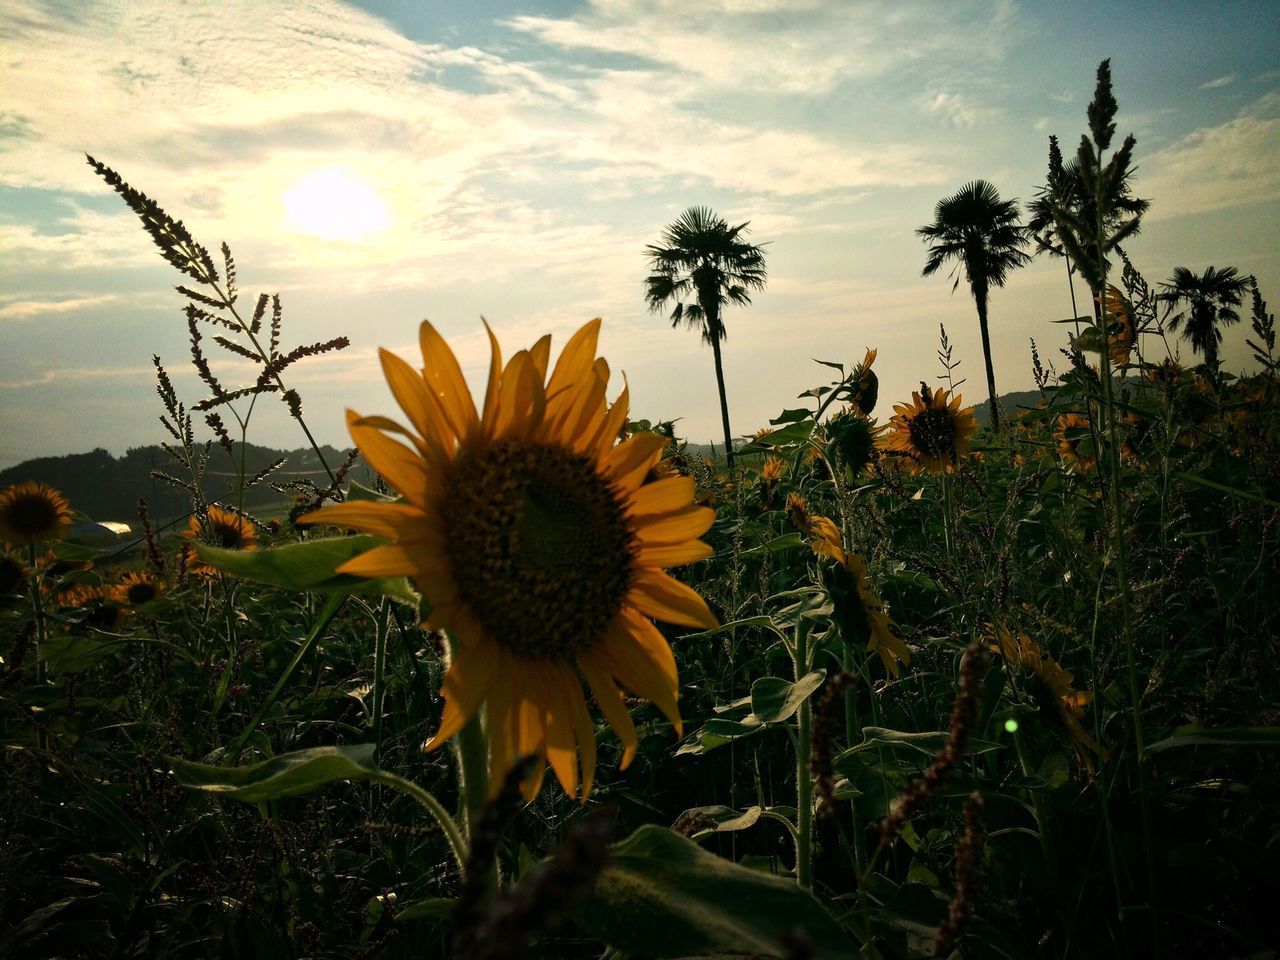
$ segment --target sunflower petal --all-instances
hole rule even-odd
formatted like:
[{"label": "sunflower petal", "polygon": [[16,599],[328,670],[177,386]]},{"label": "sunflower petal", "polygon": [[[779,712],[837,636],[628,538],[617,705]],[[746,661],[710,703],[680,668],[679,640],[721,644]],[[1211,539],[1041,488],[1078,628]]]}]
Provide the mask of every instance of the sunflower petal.
[{"label": "sunflower petal", "polygon": [[440,725],[433,736],[423,746],[423,753],[435,750],[452,737],[473,717],[487,696],[495,674],[492,665],[499,653],[494,648],[493,642],[481,641],[473,645],[459,645],[443,683],[442,693],[446,701]]},{"label": "sunflower petal", "polygon": [[419,337],[424,363],[423,374],[427,383],[435,393],[446,420],[456,437],[464,439],[471,435],[478,423],[474,402],[455,355],[444,339],[429,321],[423,321],[420,327]]},{"label": "sunflower petal", "polygon": [[601,322],[600,318],[595,318],[583,326],[571,337],[562,350],[547,385],[547,394],[549,398],[562,391],[582,382],[589,377],[596,355],[596,350]]},{"label": "sunflower petal", "polygon": [[691,588],[660,571],[642,568],[634,576],[631,590],[627,602],[641,612],[654,618],[681,625],[709,629],[718,626],[718,622],[700,595]]},{"label": "sunflower petal", "polygon": [[423,550],[419,545],[390,544],[373,548],[343,563],[336,568],[336,573],[372,578],[413,575],[420,570]]},{"label": "sunflower petal", "polygon": [[699,537],[709,530],[715,519],[715,511],[707,507],[695,506],[691,504],[684,509],[667,514],[646,518],[635,526],[635,535],[642,544],[675,543]]},{"label": "sunflower petal", "polygon": [[664,479],[644,485],[632,494],[628,513],[634,517],[667,513],[692,504],[696,489],[695,481],[689,477],[678,476]]},{"label": "sunflower petal", "polygon": [[436,526],[419,508],[407,503],[384,503],[351,501],[330,506],[299,516],[296,522],[304,524],[322,523],[328,525],[354,529],[390,540],[408,541],[425,539],[436,534]]},{"label": "sunflower petal", "polygon": [[399,492],[414,501],[420,501],[429,482],[426,462],[407,447],[389,438],[379,430],[359,423],[362,418],[353,411],[347,410],[348,429],[359,450],[371,467]]},{"label": "sunflower petal", "polygon": [[706,559],[714,555],[715,551],[713,547],[699,540],[689,540],[681,543],[645,545],[640,546],[636,554],[637,563],[643,567],[671,568],[685,565]]},{"label": "sunflower petal", "polygon": [[618,627],[591,651],[579,657],[583,662],[592,658],[605,670],[619,681],[621,685],[636,695],[652,701],[674,726],[678,736],[682,736],[683,727],[676,701],[678,689],[672,685],[650,658],[632,641],[625,629]]},{"label": "sunflower petal", "polygon": [[379,356],[387,383],[395,399],[423,440],[427,449],[437,448],[442,452],[453,448],[456,436],[450,429],[438,402],[427,386],[422,376],[400,357],[385,349],[379,349]]},{"label": "sunflower petal", "polygon": [[482,419],[485,424],[490,424],[495,413],[502,370],[501,349],[497,339],[485,318],[481,319],[489,338],[491,351],[491,360],[484,402]]},{"label": "sunflower petal", "polygon": [[586,657],[579,660],[579,666],[603,715],[623,746],[623,756],[619,768],[625,770],[635,757],[638,745],[638,739],[634,722],[622,699],[622,695],[606,671],[593,659]]},{"label": "sunflower petal", "polygon": [[630,493],[639,488],[648,472],[657,461],[668,442],[667,438],[653,433],[643,432],[635,434],[606,453],[602,462],[605,474],[610,477],[623,493]]}]

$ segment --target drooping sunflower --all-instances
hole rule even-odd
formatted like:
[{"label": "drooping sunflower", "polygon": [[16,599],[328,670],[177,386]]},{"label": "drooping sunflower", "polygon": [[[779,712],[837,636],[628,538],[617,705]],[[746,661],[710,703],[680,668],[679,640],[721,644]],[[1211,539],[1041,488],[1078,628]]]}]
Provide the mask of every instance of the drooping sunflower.
[{"label": "drooping sunflower", "polygon": [[167,585],[153,573],[145,570],[127,572],[121,578],[120,582],[111,588],[112,599],[121,604],[131,607],[137,607],[156,599],[165,591]]},{"label": "drooping sunflower", "polygon": [[1085,731],[1081,722],[1086,706],[1093,700],[1093,693],[1086,691],[1077,691],[1074,687],[1074,676],[1024,633],[1013,634],[1002,625],[997,628],[991,648],[999,653],[1013,670],[1022,676],[1025,688],[1040,713],[1067,734],[1074,750],[1091,773],[1094,768],[1086,750],[1105,761],[1110,754]]},{"label": "drooping sunflower", "polygon": [[760,474],[760,491],[763,504],[767,507],[773,504],[777,486],[783,476],[785,468],[785,462],[779,457],[768,455],[763,463]]},{"label": "drooping sunflower", "polygon": [[[1109,323],[1108,344],[1111,365],[1117,369],[1129,363],[1131,353],[1137,342],[1137,333],[1133,323],[1133,306],[1120,290],[1108,283],[1106,295],[1102,299],[1105,315]],[[1094,303],[1098,302],[1100,298],[1094,297]]]},{"label": "drooping sunflower", "polygon": [[[655,704],[681,733],[676,666],[669,645],[649,617],[688,627],[711,628],[718,623],[699,594],[662,571],[709,557],[713,549],[699,540],[714,520],[714,510],[694,505],[695,481],[683,475],[648,481],[667,438],[644,432],[615,443],[628,411],[627,387],[610,407],[605,399],[610,367],[595,354],[601,321],[594,319],[569,339],[548,378],[550,337],[516,353],[504,367],[496,338],[489,332],[492,353],[484,404],[478,412],[453,352],[430,322],[421,324],[422,370],[383,349],[383,373],[412,427],[347,411],[350,433],[364,457],[404,498],[396,503],[347,502],[299,519],[362,530],[392,541],[346,562],[339,572],[370,577],[410,575],[431,605],[426,626],[449,631],[455,642],[443,686],[445,706],[440,725],[423,749],[437,749],[485,705],[491,784],[496,788],[518,754],[547,759],[567,794],[587,799],[595,775],[595,739],[579,673],[624,746],[623,768],[635,757],[638,736],[617,684]],[[545,773],[541,763],[522,790],[532,800]],[[388,434],[407,437],[410,447]]]},{"label": "drooping sunflower", "polygon": [[[182,535],[190,541],[198,539],[224,549],[253,550],[257,548],[255,527],[248,519],[233,511],[217,506],[209,506],[205,521],[194,515],[188,520],[188,528]],[[218,575],[217,569],[202,562],[194,550],[184,549],[184,562],[188,572],[198,576],[214,577]]]},{"label": "drooping sunflower", "polygon": [[865,416],[869,416],[874,409],[878,398],[879,383],[877,374],[871,368],[879,352],[875,349],[867,348],[862,362],[853,371],[850,378],[853,388],[851,400],[854,406]]},{"label": "drooping sunflower", "polygon": [[1075,413],[1069,413],[1058,416],[1057,427],[1053,434],[1058,443],[1059,454],[1067,465],[1081,471],[1091,471],[1096,468],[1097,460],[1093,453],[1093,442],[1087,418]]},{"label": "drooping sunflower", "polygon": [[867,650],[876,652],[888,673],[895,677],[900,674],[900,664],[910,663],[910,652],[903,641],[894,635],[893,629],[896,625],[885,612],[883,605],[872,589],[865,560],[861,555],[846,550],[838,526],[828,517],[810,513],[803,498],[797,494],[790,494],[787,503],[787,516],[807,538],[814,553],[829,562],[821,564],[822,581],[832,601],[836,620],[845,639],[856,644],[865,638]]},{"label": "drooping sunflower", "polygon": [[912,473],[929,473],[952,472],[959,460],[968,455],[972,435],[979,429],[970,407],[962,408],[960,394],[949,395],[946,389],[933,391],[922,382],[920,392],[913,392],[911,404],[894,405],[895,415],[889,425],[891,431],[884,444],[886,450],[895,452],[908,459]]},{"label": "drooping sunflower", "polygon": [[0,540],[7,540],[19,545],[61,538],[70,530],[71,514],[67,500],[55,489],[47,484],[31,481],[25,481],[8,487],[0,493]]},{"label": "drooping sunflower", "polygon": [[888,426],[878,424],[855,406],[834,415],[825,425],[825,431],[829,439],[827,443],[827,457],[843,467],[847,479],[852,482],[867,472],[878,457],[880,448],[884,442],[883,434]]}]

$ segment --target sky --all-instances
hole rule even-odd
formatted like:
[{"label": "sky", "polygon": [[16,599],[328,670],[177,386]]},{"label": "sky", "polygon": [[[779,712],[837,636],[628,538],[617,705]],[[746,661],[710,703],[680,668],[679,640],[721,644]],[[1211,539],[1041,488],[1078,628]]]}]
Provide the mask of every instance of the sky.
[{"label": "sky", "polygon": [[[914,229],[932,220],[936,201],[980,177],[1025,205],[1044,181],[1050,133],[1071,153],[1081,134],[1099,60],[1112,57],[1119,131],[1137,136],[1135,193],[1153,203],[1128,253],[1153,286],[1179,267],[1233,266],[1258,278],[1264,297],[1280,303],[1280,3],[1264,2],[837,2],[833,0],[603,0],[514,3],[485,0],[172,3],[168,0],[2,0],[0,75],[0,464],[103,447],[114,453],[164,439],[150,357],[160,355],[188,406],[206,394],[190,367],[179,275],[160,258],[134,216],[84,162],[91,153],[184,222],[205,246],[231,245],[244,298],[280,293],[285,346],[349,336],[349,350],[299,363],[287,373],[318,440],[347,446],[342,410],[397,415],[376,357],[380,345],[413,359],[419,321],[428,317],[452,343],[473,386],[481,384],[489,360],[482,315],[510,353],[551,332],[556,345],[593,316],[604,317],[600,352],[629,380],[634,417],[678,420],[678,433],[697,442],[721,437],[711,353],[697,335],[646,309],[644,251],[687,206],[707,205],[765,247],[769,281],[750,306],[727,309],[724,363],[734,433],[749,434],[834,373],[814,360],[853,364],[877,347],[881,420],[923,380],[939,383],[938,332],[947,327],[967,403],[984,399],[981,346],[972,298],[943,276],[921,277],[926,252]],[[1031,388],[1030,338],[1058,368],[1070,301],[1063,262],[1039,258],[993,293],[989,310],[998,390]],[[248,439],[268,446],[301,447],[306,439],[276,400],[255,406]],[[1229,369],[1248,369],[1247,321],[1227,331],[1222,355]],[[251,382],[248,365],[228,353],[214,358],[224,384]]]}]

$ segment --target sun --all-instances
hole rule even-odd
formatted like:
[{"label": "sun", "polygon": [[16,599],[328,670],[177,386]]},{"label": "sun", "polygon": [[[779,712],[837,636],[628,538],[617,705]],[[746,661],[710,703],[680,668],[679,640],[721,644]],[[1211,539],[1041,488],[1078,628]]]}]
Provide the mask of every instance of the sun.
[{"label": "sun", "polygon": [[370,185],[339,167],[330,167],[307,174],[281,197],[287,223],[297,231],[328,240],[358,240],[381,231],[391,223],[391,211]]}]

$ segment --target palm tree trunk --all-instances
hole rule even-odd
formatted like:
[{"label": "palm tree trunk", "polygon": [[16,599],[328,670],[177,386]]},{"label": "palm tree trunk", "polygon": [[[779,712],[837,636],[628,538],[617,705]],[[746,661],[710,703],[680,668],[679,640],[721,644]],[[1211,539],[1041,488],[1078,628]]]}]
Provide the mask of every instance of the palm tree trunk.
[{"label": "palm tree trunk", "polygon": [[985,367],[989,396],[991,422],[993,431],[998,434],[1000,430],[1000,422],[996,396],[996,390],[990,343],[987,312],[987,291],[983,289],[975,289],[974,294],[977,307],[985,363]]},{"label": "palm tree trunk", "polygon": [[712,345],[716,379],[718,388],[724,439],[728,467],[732,470],[734,463],[733,445],[729,419],[718,328],[713,328]]}]

